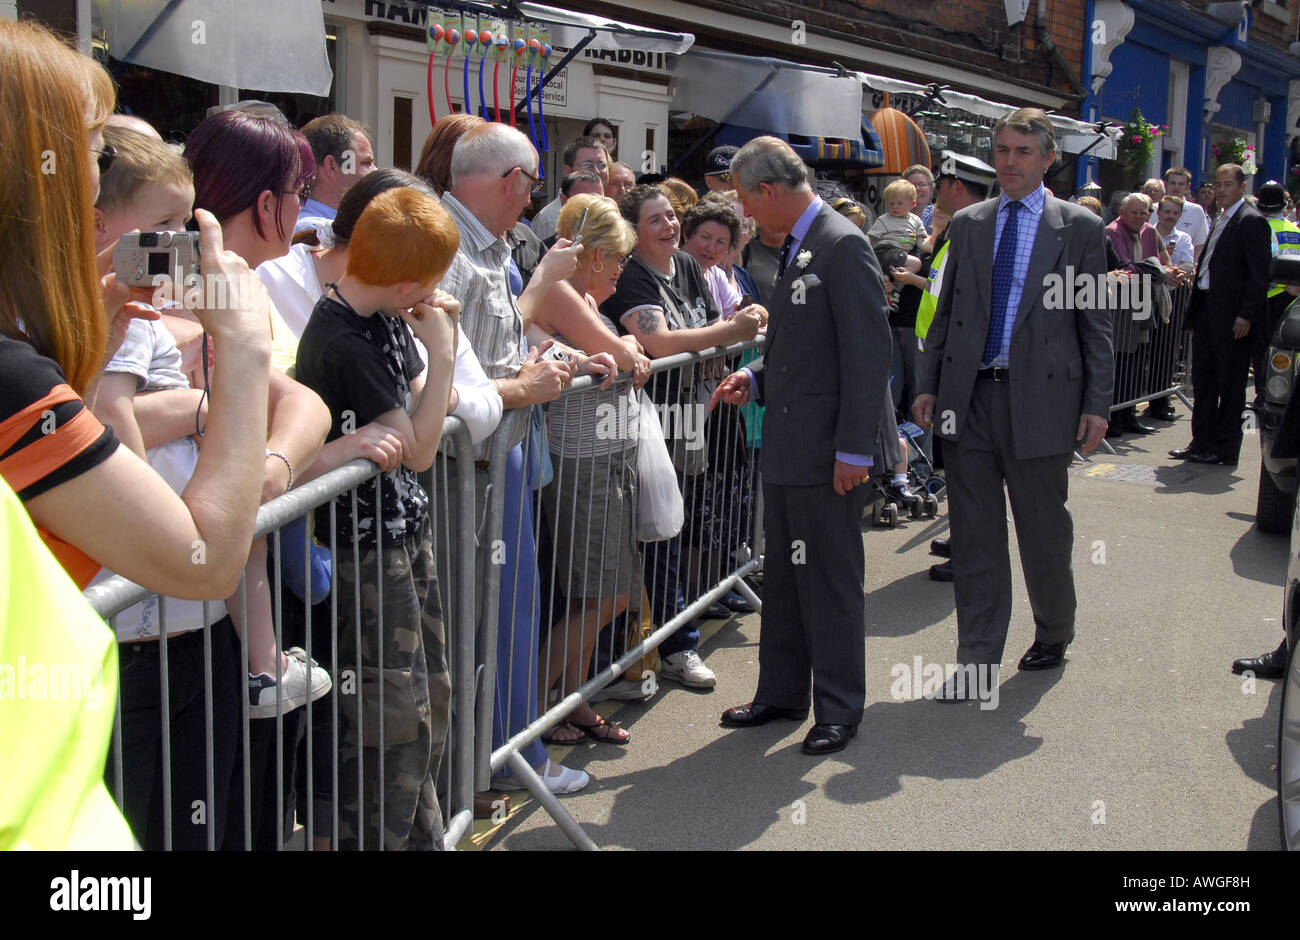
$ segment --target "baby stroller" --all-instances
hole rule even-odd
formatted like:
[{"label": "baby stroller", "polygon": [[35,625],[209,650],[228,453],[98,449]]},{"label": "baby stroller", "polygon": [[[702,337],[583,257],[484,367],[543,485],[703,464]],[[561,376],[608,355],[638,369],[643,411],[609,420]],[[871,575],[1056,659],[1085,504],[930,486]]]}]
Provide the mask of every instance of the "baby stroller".
[{"label": "baby stroller", "polygon": [[882,475],[871,479],[873,490],[870,504],[873,525],[893,527],[905,512],[914,519],[936,517],[940,499],[946,488],[946,481],[935,469],[928,455],[928,432],[911,421],[902,421],[897,424],[899,434],[907,443],[907,482],[902,484],[894,482],[892,468]]}]

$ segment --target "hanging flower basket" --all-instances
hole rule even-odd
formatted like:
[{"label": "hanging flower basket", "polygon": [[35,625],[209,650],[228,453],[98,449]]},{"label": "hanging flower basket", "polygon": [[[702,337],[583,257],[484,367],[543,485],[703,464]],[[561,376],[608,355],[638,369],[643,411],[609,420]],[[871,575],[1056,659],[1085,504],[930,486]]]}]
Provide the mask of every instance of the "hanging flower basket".
[{"label": "hanging flower basket", "polygon": [[1252,163],[1254,153],[1253,148],[1248,147],[1246,140],[1240,137],[1232,137],[1223,140],[1218,144],[1212,147],[1212,153],[1216,159],[1218,165],[1231,164],[1244,165],[1246,158],[1246,152],[1249,148]]},{"label": "hanging flower basket", "polygon": [[1135,107],[1131,113],[1129,121],[1123,125],[1123,134],[1119,142],[1118,157],[1128,174],[1135,179],[1144,173],[1151,162],[1156,142],[1168,129],[1166,125],[1153,125],[1146,121],[1139,108]]}]

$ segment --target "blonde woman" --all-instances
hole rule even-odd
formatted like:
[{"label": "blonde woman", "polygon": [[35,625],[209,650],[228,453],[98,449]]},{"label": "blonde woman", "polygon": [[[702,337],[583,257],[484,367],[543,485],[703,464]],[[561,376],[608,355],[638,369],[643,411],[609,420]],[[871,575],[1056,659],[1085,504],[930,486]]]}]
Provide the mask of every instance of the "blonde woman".
[{"label": "blonde woman", "polygon": [[[636,503],[636,436],[606,433],[612,415],[614,429],[638,428],[636,391],[617,385],[608,390],[590,389],[562,397],[547,407],[548,437],[556,474],[542,495],[554,536],[556,584],[570,602],[564,616],[554,624],[540,656],[540,695],[556,690],[561,698],[586,682],[586,671],[600,628],[626,609],[640,564],[633,535],[632,511]],[[569,199],[557,220],[559,238],[576,239],[580,221],[583,250],[576,270],[569,278],[555,282],[540,305],[534,322],[561,342],[590,354],[609,352],[623,373],[632,373],[634,390],[650,378],[650,361],[634,336],[619,336],[615,325],[599,312],[598,305],[614,293],[621,273],[636,244],[635,233],[611,198],[584,193]],[[543,738],[549,743],[570,744],[588,737],[600,742],[625,744],[631,736],[584,704]]]}]

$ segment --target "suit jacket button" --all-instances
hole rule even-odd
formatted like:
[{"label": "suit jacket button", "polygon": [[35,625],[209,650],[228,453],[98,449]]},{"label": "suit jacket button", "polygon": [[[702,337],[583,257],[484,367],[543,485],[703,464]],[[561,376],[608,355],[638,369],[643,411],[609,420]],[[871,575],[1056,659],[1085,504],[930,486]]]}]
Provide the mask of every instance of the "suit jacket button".
[{"label": "suit jacket button", "polygon": [[963,325],[962,321],[959,320],[955,322],[957,326],[960,327]]},{"label": "suit jacket button", "polygon": [[782,413],[784,414],[788,414],[789,408],[788,410],[788,406],[783,406],[782,409]]},{"label": "suit jacket button", "polygon": [[780,370],[781,374],[786,374],[788,371],[788,367],[782,366]]},{"label": "suit jacket button", "polygon": [[946,356],[945,361],[949,362],[953,361],[951,356]]},{"label": "suit jacket button", "polygon": [[1049,380],[1053,379],[1054,375],[1053,373],[1049,373],[1048,372],[1047,377]]}]

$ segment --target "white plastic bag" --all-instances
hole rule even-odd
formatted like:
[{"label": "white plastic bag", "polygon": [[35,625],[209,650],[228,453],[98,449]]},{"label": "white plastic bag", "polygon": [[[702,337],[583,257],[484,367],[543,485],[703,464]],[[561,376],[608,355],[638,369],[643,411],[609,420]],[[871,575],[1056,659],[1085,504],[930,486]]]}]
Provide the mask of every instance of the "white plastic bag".
[{"label": "white plastic bag", "polygon": [[636,535],[640,542],[653,542],[672,538],[681,531],[684,521],[684,505],[673,464],[668,452],[657,411],[647,395],[640,393],[638,463],[638,519]]}]

